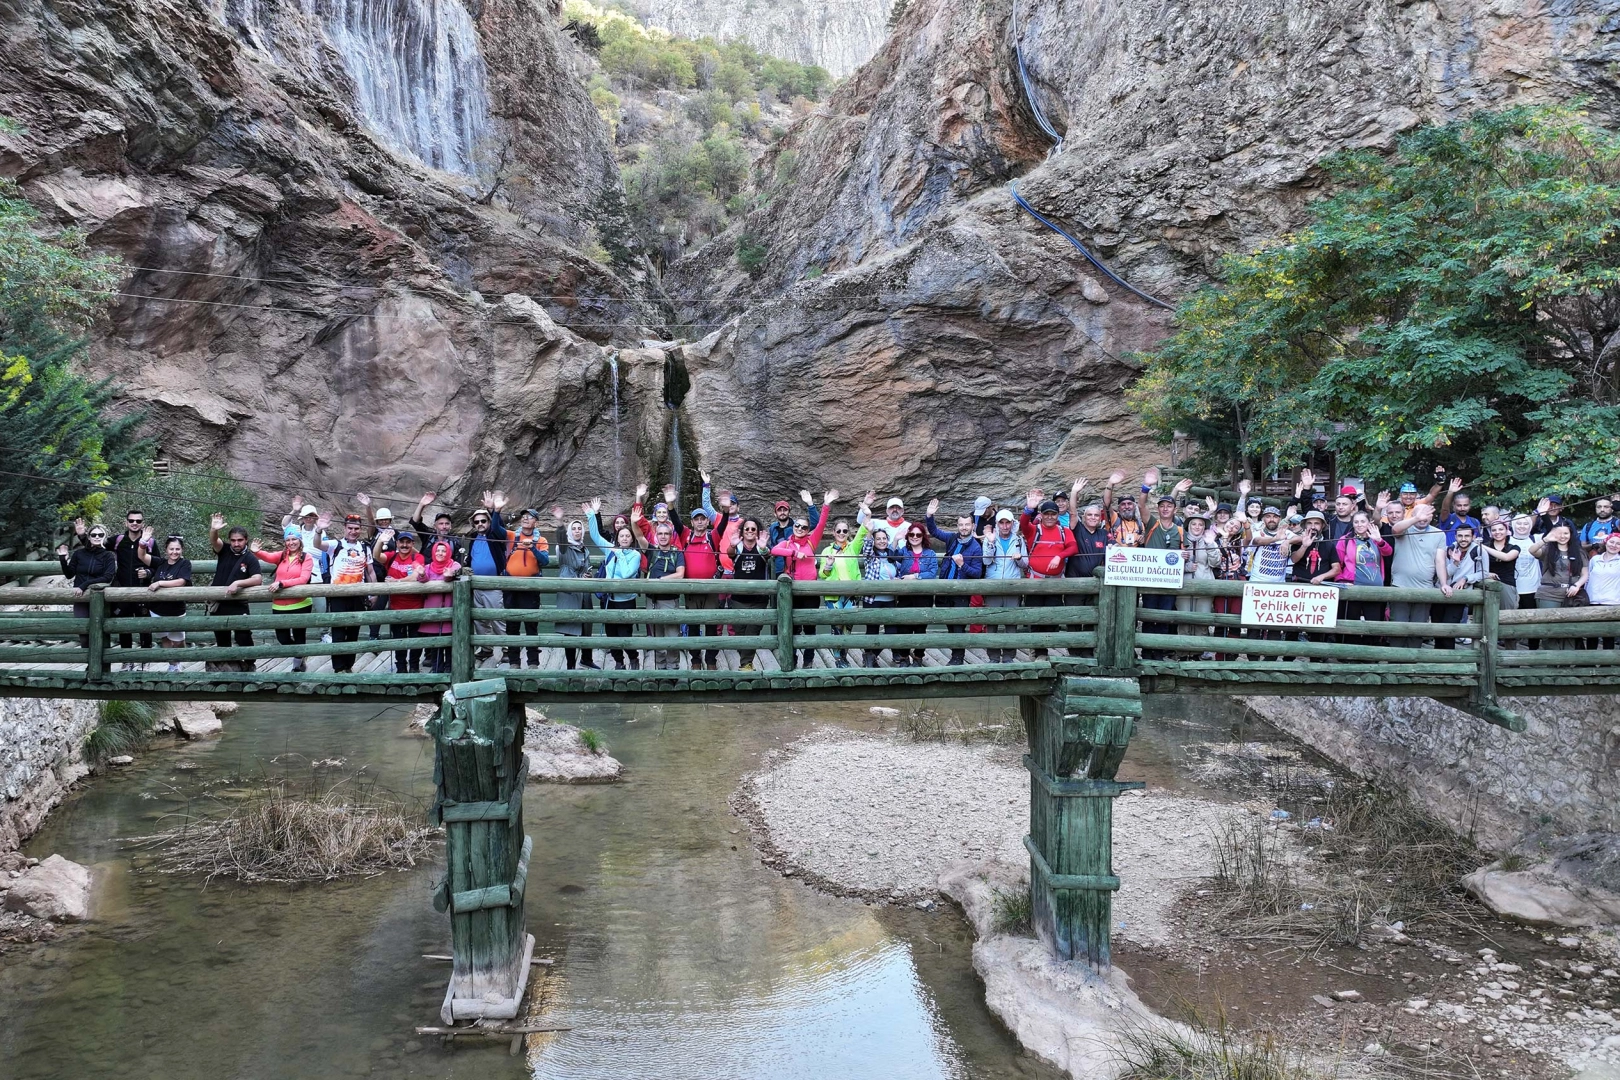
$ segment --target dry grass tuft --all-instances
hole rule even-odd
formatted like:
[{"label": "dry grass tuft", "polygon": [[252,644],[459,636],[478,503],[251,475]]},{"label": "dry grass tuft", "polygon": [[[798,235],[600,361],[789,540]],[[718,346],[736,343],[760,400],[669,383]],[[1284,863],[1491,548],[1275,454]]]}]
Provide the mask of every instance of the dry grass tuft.
[{"label": "dry grass tuft", "polygon": [[1305,1051],[1285,1045],[1272,1032],[1240,1033],[1231,1028],[1222,1009],[1211,1019],[1189,1009],[1182,1029],[1160,1025],[1129,1028],[1122,1035],[1117,1051],[1121,1069],[1116,1080],[1316,1080],[1322,1074],[1309,1066]]},{"label": "dry grass tuft", "polygon": [[1374,923],[1413,922],[1432,917],[1453,919],[1471,914],[1473,907],[1457,886],[1460,878],[1486,859],[1475,846],[1399,797],[1368,787],[1341,783],[1325,796],[1306,805],[1314,823],[1298,829],[1253,819],[1230,821],[1213,839],[1220,902],[1215,917],[1233,936],[1273,938],[1316,947],[1358,945]]},{"label": "dry grass tuft", "polygon": [[332,791],[322,796],[291,794],[273,787],[222,816],[191,821],[180,828],[130,841],[155,853],[150,868],[163,873],[203,874],[206,878],[227,877],[246,883],[295,883],[332,880],[350,876],[368,876],[414,867],[438,841],[437,830],[418,824],[421,812],[385,797]]}]

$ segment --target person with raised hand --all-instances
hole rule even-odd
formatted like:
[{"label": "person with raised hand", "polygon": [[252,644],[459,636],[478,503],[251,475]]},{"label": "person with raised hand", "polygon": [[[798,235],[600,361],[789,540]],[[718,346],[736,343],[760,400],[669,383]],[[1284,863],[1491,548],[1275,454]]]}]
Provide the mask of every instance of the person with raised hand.
[{"label": "person with raised hand", "polygon": [[[912,525],[906,535],[906,541],[896,557],[900,580],[936,580],[939,576],[939,562],[937,554],[929,547],[924,527],[921,523]],[[893,650],[895,665],[899,667],[923,667],[926,651],[921,648]],[[903,608],[926,608],[934,606],[934,597],[930,595],[902,594],[899,606]],[[898,633],[916,635],[926,633],[927,626],[920,624],[908,624],[895,627]]]},{"label": "person with raised hand", "polygon": [[[1057,504],[1050,500],[1041,501],[1041,492],[1039,488],[1030,490],[1026,498],[1026,507],[1021,519],[1021,531],[1028,553],[1029,576],[1034,579],[1059,578],[1063,576],[1068,559],[1080,552],[1073,531],[1058,524]],[[1031,596],[1029,607],[1062,606],[1064,597],[1056,592]],[[1032,655],[1037,659],[1044,659],[1048,654],[1047,649],[1035,649]]]},{"label": "person with raised hand", "polygon": [[412,527],[422,539],[421,543],[425,557],[430,553],[433,542],[442,539],[452,544],[453,561],[465,565],[467,561],[466,545],[454,534],[453,517],[446,511],[441,511],[434,516],[431,529],[425,522],[425,510],[438,499],[436,490],[424,493],[410,522]]},{"label": "person with raised hand", "polygon": [[[225,589],[228,598],[214,602],[207,609],[209,615],[238,616],[250,614],[247,602],[233,598],[243,589],[259,586],[263,581],[260,561],[249,549],[249,532],[242,526],[230,527],[226,537],[219,535],[226,524],[225,516],[215,512],[211,517],[209,543],[216,556],[216,565],[211,584]],[[247,629],[225,630],[215,629],[214,634],[216,648],[253,646],[253,632]],[[254,670],[257,662],[251,660],[237,661],[204,661],[207,671]]]},{"label": "person with raised hand", "polygon": [[[793,519],[789,537],[771,546],[771,553],[785,568],[779,572],[786,573],[796,581],[815,581],[818,576],[816,551],[828,522],[831,508],[838,495],[837,490],[829,490],[824,493],[822,510],[813,524],[808,515]],[[812,610],[819,607],[820,601],[815,595],[794,592],[792,603],[794,608]],[[812,650],[802,650],[800,665],[808,668],[813,662]],[[808,504],[814,510],[813,497]],[[801,495],[810,495],[807,490]]]},{"label": "person with raised hand", "polygon": [[[150,572],[140,554],[143,549],[150,553],[154,531],[145,524],[145,512],[131,507],[125,514],[126,529],[110,539],[108,546],[115,556],[117,563],[117,573],[114,585],[120,588],[141,588],[148,583]],[[114,618],[142,618],[146,616],[145,604],[123,602],[109,605],[108,616]],[[125,650],[132,648],[132,635],[123,632],[118,638],[119,646]],[[152,649],[152,636],[143,632],[138,638],[141,649]],[[144,664],[124,663],[124,670],[144,669]]]},{"label": "person with raised hand", "polygon": [[[426,578],[426,558],[417,550],[418,536],[409,528],[398,531],[384,530],[378,537],[378,547],[388,544],[387,549],[376,552],[376,562],[383,579],[389,582],[423,582]],[[420,671],[421,648],[394,649],[394,673],[415,673]],[[389,611],[415,611],[426,607],[423,595],[395,593],[386,598]],[[390,627],[391,637],[398,641],[419,639],[419,623],[392,623]]]},{"label": "person with raised hand", "polygon": [[[685,560],[683,551],[675,543],[675,528],[671,522],[665,521],[654,524],[652,546],[646,550],[644,576],[649,580],[674,581],[685,579]],[[652,659],[655,670],[680,670],[680,655],[678,651],[666,649],[653,649]],[[674,611],[681,607],[681,595],[654,595],[649,597],[649,610]],[[678,623],[648,622],[649,636],[671,638],[680,638],[680,627]]]},{"label": "person with raised hand", "polygon": [[[423,577],[424,582],[450,582],[459,572],[462,565],[455,560],[456,548],[452,539],[435,536],[428,541],[428,555]],[[450,647],[440,644],[431,644],[425,650],[429,663],[429,670],[436,674],[450,674]],[[452,623],[448,621],[420,623],[419,633],[429,641],[442,642],[452,633]],[[424,597],[424,609],[448,610],[453,606],[452,593],[431,593]]]},{"label": "person with raised hand", "polygon": [[[818,555],[818,580],[845,583],[859,581],[861,576],[860,551],[868,531],[866,526],[853,527],[848,519],[840,518],[831,523],[832,538]],[[823,596],[822,601],[824,608],[837,611],[854,609],[856,598],[848,596]],[[846,651],[840,648],[833,651],[836,668],[846,668],[850,666]],[[843,636],[845,628],[835,625],[828,628],[833,636]]]},{"label": "person with raised hand", "polygon": [[[586,521],[591,541],[603,552],[602,577],[608,581],[632,580],[642,576],[645,564],[639,534],[633,523],[640,510],[633,510],[631,519],[618,528],[611,543],[602,534],[596,523],[602,503],[602,498],[596,498],[588,505],[591,514]],[[634,610],[638,605],[638,592],[613,591],[610,585],[603,604],[604,610]],[[640,670],[639,650],[629,650],[613,649],[610,653],[618,669]],[[633,637],[636,629],[634,624],[626,622],[607,622],[604,633],[610,638]]]},{"label": "person with raised hand", "polygon": [[[316,572],[314,557],[303,548],[303,530],[296,524],[290,522],[283,526],[283,546],[281,551],[266,551],[257,539],[251,540],[250,549],[259,561],[276,567],[268,587],[272,597],[272,615],[299,617],[314,610],[310,598],[289,598],[282,595],[285,589],[310,584]],[[294,627],[278,628],[275,632],[278,642],[285,646],[307,644],[307,627],[300,625]],[[293,659],[291,670],[300,673],[307,669],[305,659],[300,656]]]},{"label": "person with raised hand", "polygon": [[[1029,568],[1028,551],[1017,525],[1016,517],[1010,509],[997,510],[992,526],[986,529],[980,540],[985,580],[1011,580],[1024,578]],[[1005,595],[986,595],[984,603],[986,608],[1014,608],[1020,606],[1020,597],[1015,594]],[[992,648],[987,650],[987,657],[991,663],[1007,663],[1015,660],[1016,650],[1011,648]],[[1016,629],[1012,624],[989,627],[990,633],[1013,633]],[[1101,507],[1091,506],[1083,513],[1093,515],[1100,523]]]},{"label": "person with raised hand", "polygon": [[[587,504],[582,505],[582,515],[564,522],[561,504],[551,507],[552,524],[556,534],[555,556],[559,569],[558,577],[564,579],[582,579],[591,577],[590,555],[587,546],[587,522],[592,512]],[[573,670],[578,666],[592,670],[598,669],[586,640],[591,636],[591,624],[582,617],[580,622],[560,622],[553,625],[553,632],[582,639],[579,647],[564,647],[565,668]],[[559,592],[555,600],[558,611],[589,611],[593,609],[593,597],[591,592]]]},{"label": "person with raised hand", "polygon": [[[888,530],[881,528],[870,528],[861,550],[862,581],[877,583],[895,580],[899,577],[898,551],[891,549]],[[877,593],[863,596],[862,607],[879,611],[889,610],[898,606],[894,594]],[[895,626],[869,622],[863,629],[867,636],[891,635],[897,632]],[[883,650],[878,647],[865,647],[863,651],[865,668],[876,668]],[[897,648],[892,653],[892,658],[898,667],[901,653]],[[876,496],[868,494],[866,506]],[[909,660],[909,649],[906,654]]]},{"label": "person with raised hand", "polygon": [[[689,526],[677,535],[678,545],[684,553],[685,577],[689,580],[712,581],[723,577],[724,569],[721,559],[721,544],[713,527],[715,523],[707,504],[708,480],[704,472],[705,506],[690,513]],[[720,595],[716,593],[689,593],[685,598],[687,609],[699,611],[715,611],[720,609]],[[718,648],[692,653],[692,668],[699,670],[717,670]],[[691,635],[715,638],[721,636],[721,627],[716,624],[693,624]]]},{"label": "person with raised hand", "polygon": [[[329,576],[332,584],[351,586],[376,582],[375,558],[371,544],[364,536],[364,519],[356,513],[345,517],[342,536],[329,542]],[[363,612],[369,609],[369,598],[364,595],[328,597],[327,608],[329,612],[342,614]],[[358,642],[360,625],[331,627],[330,636],[334,644],[345,644]],[[347,672],[353,669],[355,658],[354,653],[334,653],[331,658],[334,672]]]},{"label": "person with raised hand", "polygon": [[[517,580],[538,578],[550,562],[549,542],[541,532],[539,511],[525,508],[520,515],[515,529],[507,535],[504,569],[506,579]],[[503,599],[508,608],[539,611],[542,595],[534,590],[509,589],[503,590]],[[529,668],[540,667],[540,650],[538,646],[529,646],[526,650],[510,645],[505,650],[505,664],[514,670],[522,666],[522,654],[526,652]],[[510,635],[538,635],[540,624],[537,616],[535,620],[509,620],[507,630]]]},{"label": "person with raised hand", "polygon": [[[510,535],[499,513],[509,502],[503,491],[482,491],[479,508],[471,516],[472,533],[464,548],[465,557],[463,561],[476,578],[502,577],[506,575],[506,553]],[[485,587],[474,587],[473,594],[475,610],[501,609],[505,604],[502,589]],[[500,635],[505,633],[505,620],[479,619],[474,622],[474,633],[480,635]],[[476,662],[481,662],[492,657],[495,650],[489,646],[480,646],[475,653]]]},{"label": "person with raised hand", "polygon": [[[82,517],[74,523],[84,544],[70,551],[66,543],[58,545],[56,551],[62,572],[75,592],[75,601],[72,607],[74,619],[85,619],[89,618],[88,592],[92,587],[111,585],[116,579],[118,571],[117,556],[107,547],[108,529],[100,524],[85,526]],[[89,646],[89,635],[80,635],[79,642],[81,649]]]},{"label": "person with raised hand", "polygon": [[[947,532],[939,527],[935,520],[940,501],[936,498],[930,501],[926,509],[925,523],[928,533],[946,544],[943,556],[939,561],[939,576],[941,580],[960,581],[973,581],[984,578],[983,546],[974,532],[974,518],[970,515],[957,515],[955,532]],[[974,596],[953,594],[948,601],[949,606],[966,609],[974,606]],[[965,664],[965,648],[951,649],[948,664],[954,666]],[[964,633],[967,628],[965,624],[946,626],[949,633]],[[977,597],[981,607],[984,597]]]}]

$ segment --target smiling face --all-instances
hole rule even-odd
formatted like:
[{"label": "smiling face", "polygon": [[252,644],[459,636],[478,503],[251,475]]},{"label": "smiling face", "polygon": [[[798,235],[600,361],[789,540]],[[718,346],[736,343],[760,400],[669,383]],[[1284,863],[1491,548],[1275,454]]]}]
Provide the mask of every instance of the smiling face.
[{"label": "smiling face", "polygon": [[1371,532],[1371,521],[1368,514],[1364,512],[1356,512],[1351,519],[1355,536],[1359,539],[1369,539]]},{"label": "smiling face", "polygon": [[567,534],[570,544],[579,545],[583,544],[586,533],[585,525],[582,521],[574,520],[568,523],[567,530]]},{"label": "smiling face", "polygon": [[1194,539],[1198,539],[1202,538],[1207,528],[1207,524],[1204,518],[1194,517],[1187,522],[1187,530],[1190,537]]},{"label": "smiling face", "polygon": [[1089,531],[1095,531],[1102,525],[1102,509],[1095,505],[1089,505],[1082,512],[1081,518],[1085,528]]},{"label": "smiling face", "polygon": [[904,511],[903,506],[897,505],[892,505],[886,508],[887,520],[892,524],[897,524],[904,518]]},{"label": "smiling face", "polygon": [[1620,533],[1610,533],[1605,537],[1604,546],[1604,553],[1612,557],[1620,554]]},{"label": "smiling face", "polygon": [[93,549],[101,549],[105,546],[108,534],[106,530],[98,526],[89,530],[87,534],[87,538],[90,545]]},{"label": "smiling face", "polygon": [[957,519],[957,533],[958,537],[965,540],[972,537],[974,528],[974,521],[971,516],[963,515],[959,515]]},{"label": "smiling face", "polygon": [[178,539],[171,539],[166,542],[165,553],[167,558],[170,563],[176,562],[183,558],[184,552],[183,542]]},{"label": "smiling face", "polygon": [[922,530],[914,527],[907,531],[906,538],[912,550],[917,551],[922,550],[924,539],[924,534]]},{"label": "smiling face", "polygon": [[1463,493],[1458,493],[1453,500],[1453,510],[1459,517],[1468,515],[1471,508],[1471,497]]}]

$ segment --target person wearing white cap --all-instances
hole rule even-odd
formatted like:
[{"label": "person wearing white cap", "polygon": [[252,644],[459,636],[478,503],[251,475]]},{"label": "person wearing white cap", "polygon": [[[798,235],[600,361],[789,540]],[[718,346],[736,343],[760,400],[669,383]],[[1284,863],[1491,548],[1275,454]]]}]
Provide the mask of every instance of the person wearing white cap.
[{"label": "person wearing white cap", "polygon": [[[295,495],[293,503],[304,551],[314,559],[310,584],[323,584],[329,575],[330,551],[338,545],[335,539],[327,540],[325,532],[330,523],[330,515],[320,511],[312,504],[307,503],[301,495]],[[328,610],[327,597],[316,597],[313,601],[313,612],[323,615]],[[332,642],[330,628],[322,630],[321,640],[324,644]],[[293,513],[283,518],[283,528],[293,523]]]},{"label": "person wearing white cap", "polygon": [[[1016,526],[1017,518],[1009,508],[996,511],[993,527],[986,529],[981,540],[984,580],[1010,580],[1023,578],[1029,566],[1028,553],[1024,538]],[[984,603],[985,608],[1006,608],[1019,606],[1020,598],[1015,595],[985,595]],[[1015,650],[1008,648],[992,648],[986,650],[988,660],[993,663],[1009,663],[1015,659]],[[1017,631],[1015,626],[987,626],[990,633],[1009,633]]]},{"label": "person wearing white cap", "polygon": [[870,530],[882,530],[888,534],[890,550],[899,551],[904,545],[906,536],[912,524],[905,519],[903,500],[897,496],[890,498],[886,505],[886,514],[882,521],[872,521],[870,508],[876,497],[876,491],[868,491],[857,513],[857,525],[867,525]]},{"label": "person wearing white cap", "polygon": [[[373,528],[373,550],[375,558],[379,558],[384,554],[396,550],[396,544],[392,534],[393,524],[393,516],[391,510],[386,507],[371,508],[371,498],[364,492],[357,492],[355,496],[357,502],[369,511]],[[387,602],[386,598],[374,597],[369,600],[373,611],[386,608]],[[369,629],[369,640],[376,641],[380,639],[380,625],[372,625]]]}]

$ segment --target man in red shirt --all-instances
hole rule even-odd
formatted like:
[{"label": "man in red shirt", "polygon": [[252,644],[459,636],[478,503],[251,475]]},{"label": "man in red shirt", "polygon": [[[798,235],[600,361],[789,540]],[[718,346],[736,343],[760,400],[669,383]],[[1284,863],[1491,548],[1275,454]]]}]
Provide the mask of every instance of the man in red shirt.
[{"label": "man in red shirt", "polygon": [[[1021,529],[1029,554],[1030,578],[1062,578],[1067,558],[1080,553],[1073,531],[1058,522],[1059,510],[1055,501],[1049,500],[1040,503],[1037,511],[1038,492],[1031,492],[1021,519]],[[1030,606],[1060,606],[1063,601],[1062,595],[1054,593],[1030,597]],[[1045,659],[1048,654],[1046,649],[1035,649],[1032,655],[1037,659]]]},{"label": "man in red shirt", "polygon": [[[678,543],[685,551],[685,576],[687,580],[714,580],[724,576],[719,556],[719,542],[713,531],[711,519],[702,508],[692,511],[689,527],[680,532]],[[688,610],[719,610],[719,593],[688,593],[685,598]],[[694,667],[700,670],[717,670],[718,649],[711,649],[698,653],[693,653]],[[690,632],[695,636],[720,637],[723,628],[716,624],[693,625]]]},{"label": "man in red shirt", "polygon": [[[417,537],[411,530],[404,530],[393,536],[393,530],[384,530],[378,534],[378,548],[391,539],[395,544],[394,550],[382,550],[376,555],[377,566],[384,571],[384,577],[387,582],[424,581],[426,564],[424,556],[416,550]],[[421,649],[395,649],[394,667],[395,673],[420,672]],[[388,609],[394,611],[423,609],[424,596],[395,594],[388,597]],[[420,623],[392,623],[389,631],[394,639],[418,637]]]}]

